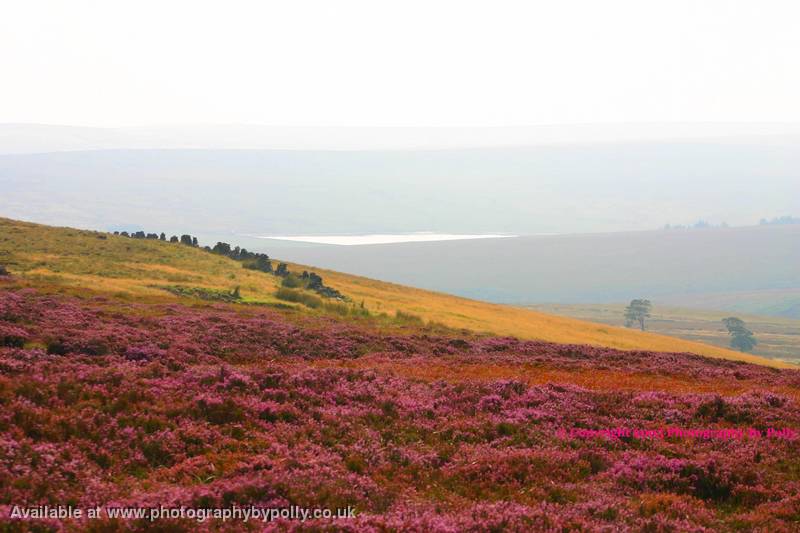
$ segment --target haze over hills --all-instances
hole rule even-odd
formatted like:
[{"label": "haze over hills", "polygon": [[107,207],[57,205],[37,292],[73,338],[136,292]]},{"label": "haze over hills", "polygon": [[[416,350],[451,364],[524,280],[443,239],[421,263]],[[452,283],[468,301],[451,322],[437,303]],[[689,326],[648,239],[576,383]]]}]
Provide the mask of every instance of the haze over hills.
[{"label": "haze over hills", "polygon": [[700,219],[737,225],[755,224],[761,218],[800,212],[800,143],[785,137],[785,142],[729,140],[625,142],[434,150],[313,151],[299,150],[101,150],[0,156],[0,185],[4,193],[0,208],[4,215],[37,221],[91,228],[131,227],[147,219],[162,228],[180,230],[187,227],[202,235],[232,234],[275,235],[415,232],[536,234],[601,232],[655,229],[667,223],[688,224]]},{"label": "haze over hills", "polygon": [[567,303],[623,302],[642,297],[675,305],[794,317],[800,316],[800,225],[767,226],[573,235],[533,236],[502,239],[346,247],[327,246],[297,247],[279,251],[282,255],[292,260],[410,285],[496,302],[522,304],[550,302]]}]

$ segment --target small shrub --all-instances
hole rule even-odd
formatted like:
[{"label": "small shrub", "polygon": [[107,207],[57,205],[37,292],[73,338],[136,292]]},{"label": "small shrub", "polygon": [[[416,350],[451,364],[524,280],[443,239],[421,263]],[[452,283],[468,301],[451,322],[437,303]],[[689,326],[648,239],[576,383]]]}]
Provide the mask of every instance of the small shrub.
[{"label": "small shrub", "polygon": [[396,310],[394,320],[400,324],[407,325],[422,326],[424,323],[423,319],[420,317],[411,313],[404,312],[400,310]]},{"label": "small shrub", "polygon": [[82,347],[82,351],[87,355],[100,356],[106,355],[110,352],[110,348],[104,339],[94,338],[86,341]]},{"label": "small shrub", "polygon": [[168,286],[154,286],[178,296],[187,297],[192,297],[210,301],[236,302],[242,299],[237,286],[233,291],[228,291],[198,287]]},{"label": "small shrub", "polygon": [[5,326],[0,323],[0,346],[19,348],[23,348],[28,336],[26,332],[20,328],[13,326]]},{"label": "small shrub", "polygon": [[291,273],[285,276],[281,283],[282,287],[291,288],[298,288],[303,287],[302,281],[295,274]]},{"label": "small shrub", "polygon": [[55,339],[57,340],[51,340],[47,342],[46,349],[47,353],[53,355],[66,355],[69,351],[67,347],[62,340]]},{"label": "small shrub", "polygon": [[128,346],[124,355],[127,360],[132,361],[147,361],[160,358],[164,356],[166,352],[164,350],[152,345],[145,345],[141,346]]},{"label": "small shrub", "polygon": [[141,450],[143,455],[151,466],[170,466],[175,462],[171,454],[162,443],[157,440],[142,443]]},{"label": "small shrub", "polygon": [[214,398],[210,399],[206,398],[202,398],[197,402],[198,412],[199,416],[209,421],[210,423],[219,425],[230,423],[239,422],[244,419],[244,411],[234,401],[228,398],[221,400]]},{"label": "small shrub", "polygon": [[299,303],[311,308],[318,308],[322,306],[323,302],[319,297],[296,290],[285,288],[280,288],[276,293],[276,297],[281,300]]},{"label": "small shrub", "polygon": [[325,311],[342,316],[369,317],[370,313],[367,309],[353,306],[339,302],[324,302],[323,307]]}]

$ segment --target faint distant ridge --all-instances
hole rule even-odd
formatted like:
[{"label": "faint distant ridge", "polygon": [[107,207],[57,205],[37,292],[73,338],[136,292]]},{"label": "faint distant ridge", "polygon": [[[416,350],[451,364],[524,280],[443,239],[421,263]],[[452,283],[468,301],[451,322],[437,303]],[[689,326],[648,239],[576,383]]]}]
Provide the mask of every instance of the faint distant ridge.
[{"label": "faint distant ridge", "polygon": [[770,220],[763,218],[760,221],[760,225],[783,225],[800,224],[800,218],[795,217],[786,215],[786,216],[777,217]]},{"label": "faint distant ridge", "polygon": [[[699,229],[724,228],[730,227],[728,223],[724,221],[717,223],[713,223],[703,219],[699,219],[698,221],[692,224],[682,225],[675,225],[668,223],[663,226],[663,230],[676,230]],[[787,215],[783,216],[775,217],[771,219],[761,218],[759,222],[760,226],[769,225],[785,225],[800,224],[800,218]]]},{"label": "faint distant ridge", "polygon": [[[200,236],[224,240],[232,234],[285,236],[401,234],[427,230],[451,234],[516,234],[612,232],[661,228],[665,222],[687,224],[700,218],[713,223],[724,221],[733,226],[757,225],[760,218],[800,213],[800,133],[793,142],[779,143],[746,140],[674,142],[656,141],[441,150],[325,151],[253,149],[107,149],[0,156],[0,215],[87,228],[120,226],[130,221],[144,221],[164,229],[190,227]],[[30,130],[27,138],[10,127],[5,138],[9,147],[41,147],[46,135]],[[245,138],[225,135],[226,146],[254,146],[234,140]],[[198,127],[196,147],[208,146]],[[4,127],[0,124],[0,155],[2,151]],[[71,130],[75,142],[83,133]]]},{"label": "faint distant ridge", "polygon": [[668,230],[676,230],[699,229],[724,228],[728,228],[729,227],[728,223],[724,221],[718,224],[715,224],[702,219],[692,224],[686,225],[673,225],[668,223],[664,225],[663,229]]},{"label": "faint distant ridge", "polygon": [[42,124],[0,123],[0,154],[25,154],[66,151],[152,149],[217,149],[300,150],[425,150],[590,144],[600,143],[686,141],[700,142],[719,141],[795,144],[800,138],[800,123],[684,123],[637,123],[556,124],[485,127],[355,127],[289,126],[246,124],[184,124],[120,127],[115,128]]}]

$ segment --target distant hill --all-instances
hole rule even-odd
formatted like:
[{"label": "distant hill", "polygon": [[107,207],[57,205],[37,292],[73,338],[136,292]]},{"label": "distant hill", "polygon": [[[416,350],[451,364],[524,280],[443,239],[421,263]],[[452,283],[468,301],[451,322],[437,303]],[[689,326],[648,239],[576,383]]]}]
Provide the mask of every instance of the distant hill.
[{"label": "distant hill", "polygon": [[800,213],[800,137],[707,139],[692,141],[603,142],[510,147],[348,151],[235,149],[105,149],[51,153],[0,155],[0,215],[40,222],[101,229],[138,224],[147,219],[165,230],[192,227],[197,234],[229,233],[263,235],[377,233],[428,231],[439,233],[493,233],[516,234],[610,232],[659,228],[667,224],[692,224],[699,219],[736,226],[755,224],[761,219]]},{"label": "distant hill", "polygon": [[[281,278],[243,268],[241,263],[188,246],[159,241],[133,239],[96,232],[44,226],[0,218],[0,264],[5,264],[15,276],[32,285],[70,293],[104,293],[121,297],[160,301],[178,298],[163,288],[174,287],[212,291],[231,291],[238,286],[245,302],[294,307],[309,313],[320,313],[276,298]],[[681,351],[703,355],[780,366],[777,362],[695,342],[581,321],[518,308],[481,302],[331,271],[312,268],[323,276],[326,284],[344,293],[355,307],[363,306],[376,317],[384,313],[394,316],[398,312],[421,319],[420,324],[431,323],[454,328],[556,342],[588,344],[632,350]],[[290,270],[298,272],[309,267],[291,264]]]},{"label": "distant hill", "polygon": [[642,297],[676,306],[726,310],[799,318],[800,308],[800,225],[746,227],[572,235],[534,236],[503,239],[349,247],[321,246],[285,249],[282,253],[290,259],[404,284],[502,303],[522,304],[545,303],[619,303]]}]

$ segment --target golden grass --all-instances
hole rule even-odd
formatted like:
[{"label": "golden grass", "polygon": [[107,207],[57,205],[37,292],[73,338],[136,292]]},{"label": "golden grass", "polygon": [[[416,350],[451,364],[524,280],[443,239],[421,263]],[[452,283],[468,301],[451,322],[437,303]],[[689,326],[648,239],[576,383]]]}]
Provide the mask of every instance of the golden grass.
[{"label": "golden grass", "polygon": [[[238,286],[245,300],[269,303],[278,302],[274,295],[281,279],[270,275],[246,269],[238,262],[181,244],[128,238],[68,228],[58,228],[0,218],[0,263],[31,285],[60,286],[142,297],[166,293],[152,286],[180,285],[228,290]],[[492,304],[301,265],[290,265],[291,270],[314,270],[323,276],[326,284],[339,290],[359,304],[363,301],[369,312],[394,314],[398,311],[417,315],[427,321],[439,323],[452,328],[563,343],[588,344],[630,350],[676,351],[749,362],[776,367],[797,368],[790,364],[740,353],[718,347],[671,337],[604,325],[503,305]]]},{"label": "golden grass", "polygon": [[243,268],[240,263],[184,245],[153,240],[141,240],[67,228],[58,228],[0,218],[0,263],[31,284],[42,283],[84,288],[94,291],[131,294],[135,296],[168,294],[154,286],[180,285],[229,290],[239,286],[244,299],[275,303],[274,292],[279,283],[277,278]]},{"label": "golden grass", "polygon": [[[367,308],[373,311],[393,313],[397,310],[416,314],[427,320],[441,323],[449,327],[516,337],[524,339],[536,339],[560,343],[587,344],[629,350],[645,350],[675,352],[688,352],[706,356],[736,360],[785,368],[797,368],[792,364],[737,352],[723,348],[652,333],[600,324],[533,311],[518,307],[494,304],[418,289],[320,269],[315,269],[330,285],[337,288],[357,301],[364,301]],[[310,267],[294,266],[301,269]]]}]

